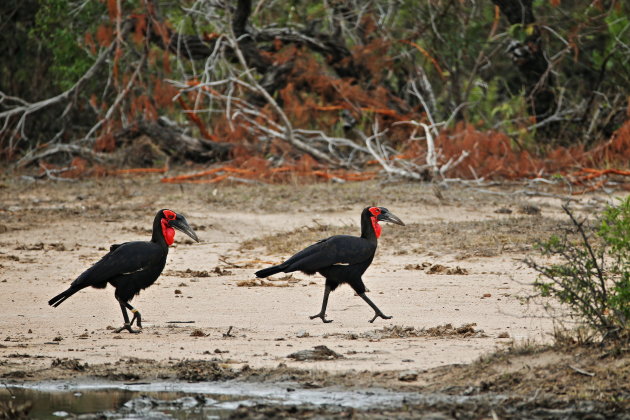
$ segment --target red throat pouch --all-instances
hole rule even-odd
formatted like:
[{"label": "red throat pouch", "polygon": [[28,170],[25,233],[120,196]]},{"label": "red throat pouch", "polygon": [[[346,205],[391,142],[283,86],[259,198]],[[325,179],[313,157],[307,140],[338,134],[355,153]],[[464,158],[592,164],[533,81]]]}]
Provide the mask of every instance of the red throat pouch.
[{"label": "red throat pouch", "polygon": [[382,227],[380,226],[376,217],[371,217],[371,220],[374,231],[377,238],[380,238]]},{"label": "red throat pouch", "polygon": [[175,229],[169,226],[168,222],[169,221],[163,218],[161,221],[162,230],[165,241],[169,246],[173,244],[174,240],[175,233]]}]

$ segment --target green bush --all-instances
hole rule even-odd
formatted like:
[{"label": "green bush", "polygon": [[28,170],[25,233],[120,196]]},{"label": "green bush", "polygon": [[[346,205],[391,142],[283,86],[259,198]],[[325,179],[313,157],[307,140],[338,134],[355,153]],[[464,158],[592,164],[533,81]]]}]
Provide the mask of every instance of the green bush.
[{"label": "green bush", "polygon": [[589,327],[601,336],[602,340],[630,340],[630,196],[620,201],[619,206],[610,206],[604,211],[598,229],[593,229],[586,225],[586,220],[579,222],[567,206],[562,207],[571,219],[574,229],[563,237],[553,236],[538,245],[543,256],[551,257],[553,263],[542,265],[529,258],[526,263],[540,274],[533,285],[539,296],[553,298],[569,309],[571,318]]}]

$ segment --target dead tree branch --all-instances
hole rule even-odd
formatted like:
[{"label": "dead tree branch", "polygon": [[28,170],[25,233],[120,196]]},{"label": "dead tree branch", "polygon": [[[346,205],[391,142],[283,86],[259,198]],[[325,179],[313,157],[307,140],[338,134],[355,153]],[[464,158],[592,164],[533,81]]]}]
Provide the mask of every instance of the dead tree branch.
[{"label": "dead tree branch", "polygon": [[[61,120],[67,115],[69,111],[75,104],[78,94],[87,81],[91,79],[96,74],[99,69],[107,60],[115,49],[117,43],[113,42],[110,46],[100,53],[98,57],[92,65],[74,85],[69,89],[56,96],[34,103],[29,103],[21,99],[17,100],[2,93],[2,99],[6,98],[10,98],[21,105],[0,113],[0,121],[2,121],[2,127],[0,130],[0,134],[5,133],[10,130],[14,133],[10,135],[9,148],[17,138],[28,139],[25,130],[28,117],[53,105],[67,101],[68,103],[60,117]],[[23,166],[33,161],[33,157],[37,151],[32,150],[19,160],[17,166]],[[123,30],[125,34],[129,31],[131,25],[126,25]],[[60,132],[53,140],[56,140],[60,136]],[[37,152],[38,156],[43,152]],[[17,117],[18,121],[14,123]]]},{"label": "dead tree branch", "polygon": [[23,158],[18,161],[18,167],[23,167],[46,157],[60,153],[66,153],[72,155],[78,155],[90,160],[102,163],[110,162],[113,159],[111,155],[95,152],[89,148],[80,146],[75,144],[55,144],[37,152],[33,151],[24,156]]}]

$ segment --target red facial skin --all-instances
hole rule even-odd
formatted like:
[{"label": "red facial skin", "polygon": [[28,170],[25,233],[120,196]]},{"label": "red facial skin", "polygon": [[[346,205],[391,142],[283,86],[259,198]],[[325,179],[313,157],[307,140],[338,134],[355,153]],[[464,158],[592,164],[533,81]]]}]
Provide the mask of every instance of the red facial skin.
[{"label": "red facial skin", "polygon": [[174,240],[175,233],[175,229],[169,226],[169,220],[174,220],[177,214],[169,210],[164,210],[163,213],[164,217],[161,221],[162,230],[165,241],[169,246],[173,244]]},{"label": "red facial skin", "polygon": [[371,220],[374,231],[377,238],[380,238],[382,228],[378,223],[377,217],[380,213],[381,215],[381,210],[377,207],[371,207],[369,210],[372,215]]}]

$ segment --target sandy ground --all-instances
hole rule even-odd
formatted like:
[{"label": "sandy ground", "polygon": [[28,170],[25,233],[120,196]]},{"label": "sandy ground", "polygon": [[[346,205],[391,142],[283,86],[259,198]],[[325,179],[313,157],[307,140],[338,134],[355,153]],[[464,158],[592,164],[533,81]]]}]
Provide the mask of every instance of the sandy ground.
[{"label": "sandy ground", "polygon": [[[428,369],[451,364],[471,362],[479,356],[515,342],[546,342],[553,326],[538,307],[525,304],[519,297],[529,295],[534,273],[519,261],[532,253],[530,245],[515,245],[492,228],[496,224],[516,219],[543,238],[550,223],[561,220],[560,199],[514,193],[523,186],[485,189],[453,187],[436,194],[429,185],[409,184],[385,186],[375,184],[295,186],[190,186],[164,185],[150,178],[90,180],[79,183],[5,181],[0,190],[0,358],[11,357],[11,366],[0,364],[0,374],[20,363],[26,372],[48,367],[55,358],[71,357],[90,364],[113,363],[125,357],[165,360],[221,358],[234,366],[273,367],[283,363],[291,367],[330,371]],[[364,276],[372,300],[393,319],[367,323],[374,312],[346,286],[332,293],[327,313],[333,324],[307,318],[319,311],[323,290],[322,277],[297,274],[292,279],[269,282],[284,287],[238,286],[253,278],[254,271],[291,255],[270,253],[267,241],[283,242],[283,234],[299,241],[304,226],[326,225],[336,233],[358,234],[358,217],[363,206],[376,204],[386,206],[409,226],[385,225],[375,260]],[[123,321],[112,290],[84,289],[56,309],[47,305],[47,300],[67,287],[70,282],[105,253],[110,244],[133,240],[148,240],[155,211],[162,207],[184,213],[201,238],[199,245],[178,232],[162,277],[132,301],[143,315],[144,331],[140,334],[112,333]],[[450,324],[456,327],[471,323],[476,324],[468,334],[390,338],[395,327],[414,327],[416,331]],[[323,344],[345,357],[333,360],[300,362],[287,358],[289,354]],[[577,199],[573,206],[590,213],[606,199],[588,195]],[[458,271],[465,274],[428,273],[435,263]],[[432,229],[452,225],[452,230],[432,237]],[[444,237],[467,251],[443,246]],[[539,208],[541,213],[527,214],[527,205]],[[495,212],[503,207],[513,211],[509,214]],[[474,252],[484,246],[493,252]],[[478,229],[466,231],[468,224]]]}]

